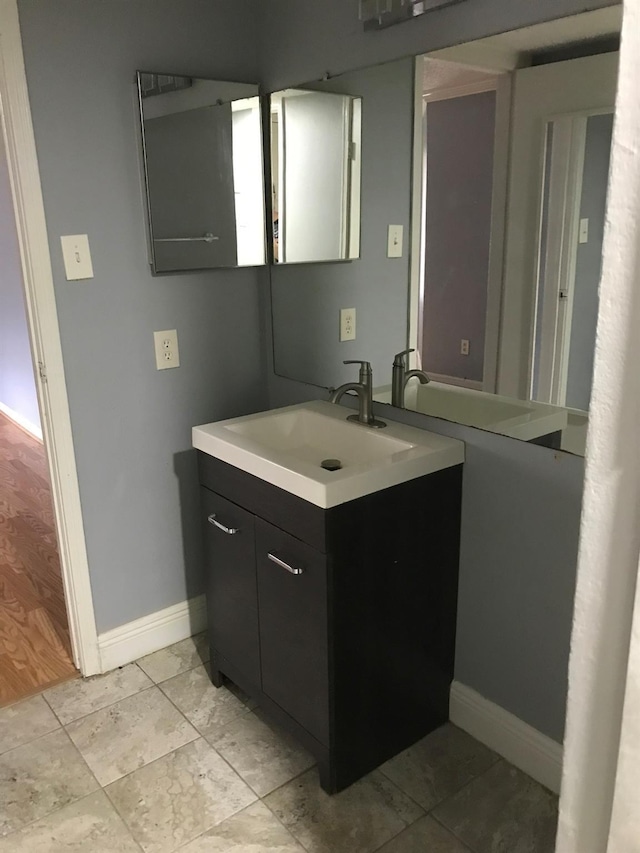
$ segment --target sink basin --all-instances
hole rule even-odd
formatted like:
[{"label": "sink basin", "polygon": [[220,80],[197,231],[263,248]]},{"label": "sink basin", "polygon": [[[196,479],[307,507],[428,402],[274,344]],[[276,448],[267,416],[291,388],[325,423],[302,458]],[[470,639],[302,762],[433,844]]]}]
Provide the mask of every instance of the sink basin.
[{"label": "sink basin", "polygon": [[[462,442],[392,422],[383,430],[374,430],[346,420],[351,410],[326,402],[312,402],[194,427],[193,442],[194,447],[321,507],[327,508],[463,462],[464,446]],[[338,459],[341,465],[340,470],[328,471],[320,466],[326,459]]]}]

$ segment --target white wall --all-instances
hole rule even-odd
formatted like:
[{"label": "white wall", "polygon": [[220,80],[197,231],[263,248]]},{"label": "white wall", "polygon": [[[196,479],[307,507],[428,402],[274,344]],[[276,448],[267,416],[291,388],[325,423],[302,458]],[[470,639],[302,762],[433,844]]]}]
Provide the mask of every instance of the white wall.
[{"label": "white wall", "polygon": [[635,0],[625,4],[600,295],[600,301],[586,466],[584,502],[571,651],[565,757],[557,853],[636,853],[640,842],[639,777],[640,667],[638,663],[639,644],[637,588],[640,547],[640,442],[637,435],[640,415],[640,287],[640,147],[640,103],[637,96],[640,77],[640,4]]}]

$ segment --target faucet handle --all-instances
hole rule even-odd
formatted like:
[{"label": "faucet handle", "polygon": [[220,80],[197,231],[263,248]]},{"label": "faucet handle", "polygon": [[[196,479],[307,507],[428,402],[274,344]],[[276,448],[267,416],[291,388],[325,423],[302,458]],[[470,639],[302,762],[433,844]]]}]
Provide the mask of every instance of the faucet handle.
[{"label": "faucet handle", "polygon": [[395,354],[394,359],[394,366],[405,366],[405,356],[415,351],[415,349],[411,348]]},{"label": "faucet handle", "polygon": [[372,376],[372,370],[370,361],[358,360],[344,360],[343,364],[360,364],[359,381],[364,382]]}]

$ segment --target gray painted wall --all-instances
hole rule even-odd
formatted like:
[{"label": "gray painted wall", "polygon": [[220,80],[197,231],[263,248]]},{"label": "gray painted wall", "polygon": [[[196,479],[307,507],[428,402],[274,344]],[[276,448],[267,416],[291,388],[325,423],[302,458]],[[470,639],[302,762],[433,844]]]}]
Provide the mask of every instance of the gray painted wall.
[{"label": "gray painted wall", "polygon": [[[496,96],[494,91],[427,103],[426,112],[426,161],[427,165],[425,247],[425,276],[422,365],[427,372],[482,382],[483,376],[493,181],[493,160]],[[461,355],[461,339],[469,340],[469,355]]]},{"label": "gray painted wall", "polygon": [[[128,0],[124,2],[87,2],[83,0],[20,0],[19,8],[29,90],[45,205],[92,586],[99,632],[105,631],[201,593],[198,495],[191,426],[266,407],[259,272],[249,269],[151,277],[147,261],[144,211],[139,168],[134,73],[138,68],[254,83],[258,76],[255,10],[250,0],[182,0]],[[59,235],[89,234],[95,276],[92,281],[66,282],[63,271]],[[178,328],[181,368],[156,372],[152,331]]]},{"label": "gray painted wall", "polygon": [[613,113],[588,117],[587,125],[580,213],[580,218],[589,218],[588,242],[577,246],[575,285],[568,369],[566,402],[568,406],[588,410],[590,401],[598,308],[598,297],[608,178],[613,122]]},{"label": "gray painted wall", "polygon": [[[275,371],[286,376],[321,385],[338,385],[357,376],[353,366],[343,366],[344,359],[365,358],[372,361],[375,385],[390,384],[393,355],[406,347],[409,261],[408,257],[411,184],[413,81],[413,60],[404,60],[338,77],[325,87],[362,98],[361,258],[350,262],[333,264],[275,265],[271,273],[272,310],[275,333]],[[404,225],[405,256],[395,259],[387,258],[387,224]],[[339,309],[356,307],[356,341],[339,342]]]},{"label": "gray painted wall", "polygon": [[267,91],[273,91],[316,79],[322,79],[327,72],[333,75],[372,65],[422,53],[549,20],[607,6],[619,5],[618,0],[476,0],[470,0],[432,11],[413,20],[378,32],[364,32],[358,17],[358,3],[341,0],[324,0],[312,3],[295,0],[270,0],[261,4],[260,48],[261,79]]},{"label": "gray painted wall", "polygon": [[2,132],[0,132],[0,402],[34,425],[39,427],[40,421],[23,294],[21,264],[13,210],[7,161]]},{"label": "gray painted wall", "polygon": [[[567,666],[572,614],[584,464],[583,459],[413,413],[394,410],[395,419],[465,440],[467,454],[463,501],[463,537],[461,558],[456,678],[556,740],[561,740],[564,726]],[[546,0],[533,4],[525,0],[469,0],[379,33],[363,34],[356,18],[356,6],[332,0],[312,6],[288,0],[273,0],[263,21],[262,78],[271,90],[319,77],[327,70],[338,72],[404,56],[614,3],[579,0]],[[270,403],[275,406],[326,396],[319,389],[269,373]],[[387,407],[376,406],[380,415]]]}]

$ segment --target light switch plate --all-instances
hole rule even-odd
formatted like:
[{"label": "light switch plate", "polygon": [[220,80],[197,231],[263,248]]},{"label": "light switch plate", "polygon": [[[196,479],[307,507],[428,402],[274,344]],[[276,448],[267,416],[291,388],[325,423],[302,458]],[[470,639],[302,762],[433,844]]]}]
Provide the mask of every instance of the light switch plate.
[{"label": "light switch plate", "polygon": [[387,257],[392,258],[398,258],[402,257],[403,251],[403,225],[388,225],[388,244]]},{"label": "light switch plate", "polygon": [[61,236],[61,243],[66,275],[67,280],[76,280],[89,279],[94,277],[88,239],[88,235],[73,235]]},{"label": "light switch plate", "polygon": [[157,370],[161,370],[179,367],[180,365],[177,335],[177,330],[172,330],[154,331],[154,344]]},{"label": "light switch plate", "polygon": [[589,218],[584,218],[580,220],[579,227],[579,243],[584,244],[588,243],[588,234]]}]

